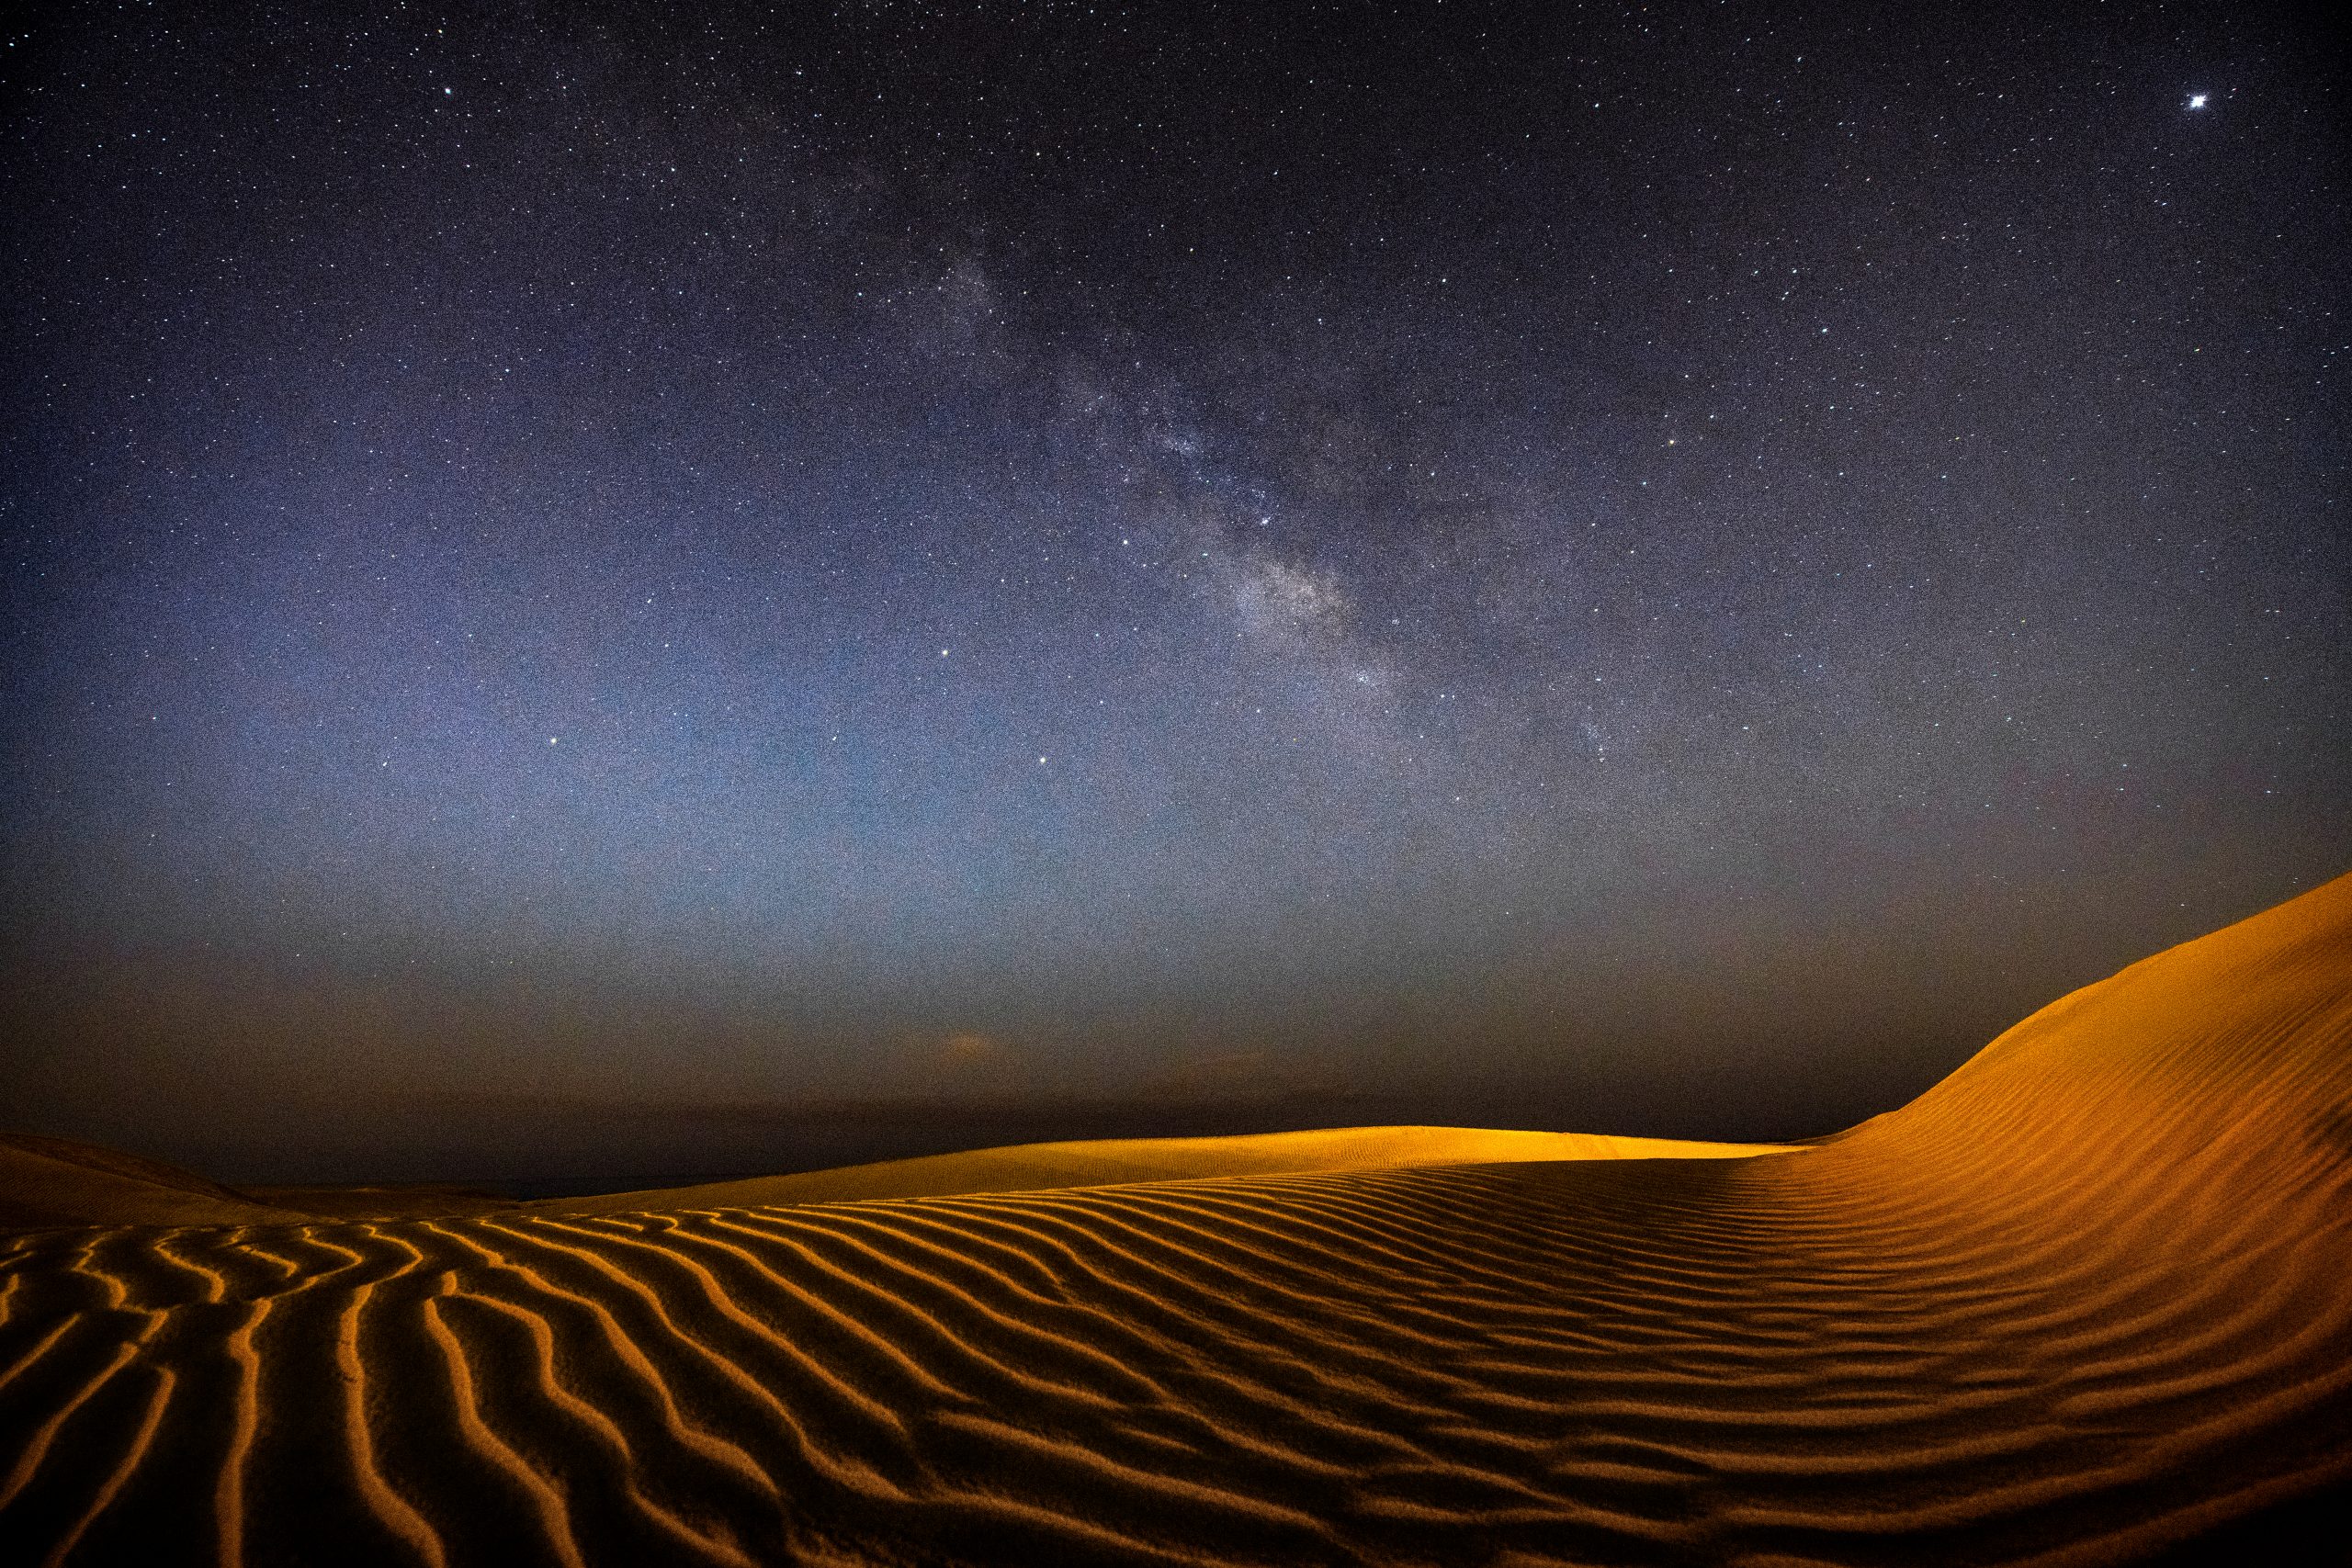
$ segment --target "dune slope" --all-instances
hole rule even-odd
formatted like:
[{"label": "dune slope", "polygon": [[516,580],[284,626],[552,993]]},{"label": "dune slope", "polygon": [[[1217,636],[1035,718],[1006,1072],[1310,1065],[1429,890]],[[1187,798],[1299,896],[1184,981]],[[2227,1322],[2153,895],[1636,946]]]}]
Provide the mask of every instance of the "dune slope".
[{"label": "dune slope", "polygon": [[364,1223],[29,1232],[0,1245],[0,1529],[28,1562],[1460,1563],[1914,1563],[2280,1560],[2265,1521],[2329,1522],[2352,1472],[2352,877],[2070,996],[2013,1029],[1919,1100],[1805,1152],[1753,1158],[1412,1167],[808,1205]]}]

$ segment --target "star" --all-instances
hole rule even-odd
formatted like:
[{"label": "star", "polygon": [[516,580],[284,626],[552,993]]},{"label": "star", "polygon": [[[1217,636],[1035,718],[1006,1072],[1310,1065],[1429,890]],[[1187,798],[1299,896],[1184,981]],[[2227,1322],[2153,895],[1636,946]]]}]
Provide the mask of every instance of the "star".
[{"label": "star", "polygon": [[[7,247],[6,289],[42,302],[42,331],[21,354],[41,434],[1,446],[0,892],[20,925],[212,972],[216,935],[246,953],[356,945],[433,970],[407,1020],[447,1019],[489,1071],[569,1092],[639,1070],[612,996],[695,998],[693,1041],[647,1044],[641,1070],[789,1088],[839,1051],[842,1093],[901,1092],[896,1043],[966,1009],[1039,1021],[1049,1056],[1122,1094],[1176,1071],[1185,1040],[1255,1035],[1278,993],[1301,1062],[1328,1050],[1339,1074],[1356,1050],[1367,964],[1389,999],[1451,1018],[1473,1083],[1578,1032],[1561,1010],[1602,968],[1647,998],[1606,1021],[1626,1072],[1648,1072],[1641,1041],[1702,1032],[1734,981],[1683,982],[1709,953],[1755,954],[1759,997],[1812,995],[1807,954],[1871,927],[1874,910],[1943,932],[1951,962],[1892,976],[1919,1073],[2068,976],[2191,929],[2177,902],[2251,910],[2352,852],[2352,814],[2337,808],[2352,646],[2324,592],[2219,570],[2184,518],[2231,520],[2227,554],[2296,563],[2314,583],[2352,563],[2322,494],[2343,410],[2312,400],[2340,326],[2209,284],[2273,265],[2319,276],[2334,236],[2322,137],[2227,160],[2261,110],[2328,90],[2324,52],[2269,28],[2267,75],[2193,89],[2179,72],[2233,72],[2226,37],[2114,30],[2084,6],[2000,45],[1992,73],[1899,69],[1917,123],[1962,128],[1926,175],[1850,109],[1897,59],[1939,59],[1949,42],[1933,7],[1881,7],[1870,37],[1792,18],[1775,46],[1803,52],[1765,142],[1747,140],[1751,27],[1704,6],[1656,40],[1570,19],[1521,59],[1486,19],[1166,28],[1167,69],[1120,67],[1125,45],[1030,6],[978,58],[901,7],[865,7],[832,64],[756,38],[759,7],[700,7],[676,26],[730,58],[721,93],[658,17],[646,47],[580,79],[560,21],[489,33],[356,32],[296,8],[262,60],[234,28],[166,38],[153,19],[59,6],[78,42],[32,61],[42,132],[12,147],[8,176],[51,219]],[[2102,913],[2019,965],[1981,894],[2090,900]],[[1989,132],[2020,104],[2073,103],[2092,58],[2129,111],[2052,141]],[[304,1002],[210,982],[179,1071]],[[314,104],[300,136],[220,137],[346,66],[397,90]],[[0,1078],[14,1087],[30,1053],[25,964],[0,941]],[[369,1036],[385,1075],[449,1071],[436,1021]],[[406,91],[539,83],[471,123],[419,114]],[[1705,1123],[1776,1134],[1804,1123],[1825,1077]],[[2129,741],[2146,815],[2117,816],[2092,749]],[[2224,416],[2167,367],[2235,344]],[[530,219],[553,148],[577,219],[553,243]],[[2080,222],[2085,191],[2133,198],[2101,209],[2099,244],[2027,243]],[[367,211],[311,221],[355,166],[372,173]],[[1065,91],[1001,91],[1008,66],[1079,69]],[[1722,136],[1720,164],[1668,170],[1660,149]],[[1982,964],[1973,1022],[1946,1015],[1950,978]],[[1426,91],[1433,71],[1482,82],[1468,114]],[[796,222],[779,266],[746,197]],[[582,986],[582,1033],[536,999]],[[1097,976],[1147,964],[1149,1007]],[[1579,192],[1575,237],[1532,189]],[[964,965],[957,933],[986,928],[988,964]],[[2190,865],[2166,833],[2199,804]]]}]

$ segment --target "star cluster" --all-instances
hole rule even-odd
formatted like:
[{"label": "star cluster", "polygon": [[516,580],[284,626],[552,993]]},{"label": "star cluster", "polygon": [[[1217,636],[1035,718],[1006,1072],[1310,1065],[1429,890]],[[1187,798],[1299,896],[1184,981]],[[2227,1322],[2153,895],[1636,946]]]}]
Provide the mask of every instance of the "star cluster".
[{"label": "star cluster", "polygon": [[873,6],[808,8],[559,7],[510,19],[429,8],[51,8],[7,40],[5,288],[13,353],[1,497],[7,1067],[28,1122],[180,1141],[216,1089],[726,1098],[960,1092],[1145,1094],[1160,1086],[1384,1095],[1398,1113],[1741,1136],[1818,1132],[1898,1100],[2057,990],[2339,872],[2352,853],[2341,62],[2284,14],[2220,5],[1943,17],[1847,6]]}]

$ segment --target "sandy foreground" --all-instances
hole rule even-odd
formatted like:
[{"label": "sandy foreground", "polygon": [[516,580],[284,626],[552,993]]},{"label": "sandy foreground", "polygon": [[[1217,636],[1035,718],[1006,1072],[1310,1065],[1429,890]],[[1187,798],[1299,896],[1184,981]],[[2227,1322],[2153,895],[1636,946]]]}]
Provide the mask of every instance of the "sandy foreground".
[{"label": "sandy foreground", "polygon": [[[325,1195],[237,1193],[144,1161],[21,1138],[1,1145],[0,1324],[0,1561],[134,1563],[1917,1563],[2344,1561],[2352,1520],[2352,876],[2069,996],[2018,1025],[1913,1104],[1803,1149],[1426,1128],[1029,1146],[708,1187],[498,1207],[408,1197],[409,1218],[317,1218]],[[340,1214],[399,1205],[345,1193]]]}]

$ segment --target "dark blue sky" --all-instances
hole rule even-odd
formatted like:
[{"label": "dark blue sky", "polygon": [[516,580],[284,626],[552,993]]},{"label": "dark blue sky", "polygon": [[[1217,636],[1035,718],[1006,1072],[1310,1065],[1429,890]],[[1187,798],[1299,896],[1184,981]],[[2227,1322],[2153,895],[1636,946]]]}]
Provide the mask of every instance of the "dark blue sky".
[{"label": "dark blue sky", "polygon": [[560,6],[497,25],[428,8],[46,8],[5,51],[5,715],[0,1059],[17,1124],[267,1165],[299,1148],[398,1166],[422,1106],[467,1105],[519,1146],[581,1105],[1116,1104],[1745,1135],[1821,1132],[1901,1100],[2054,993],[2327,878],[2352,862],[2352,551],[2346,523],[2345,60],[2291,11],[2230,6],[1901,9],[1742,6],[865,6],[669,18]]}]

